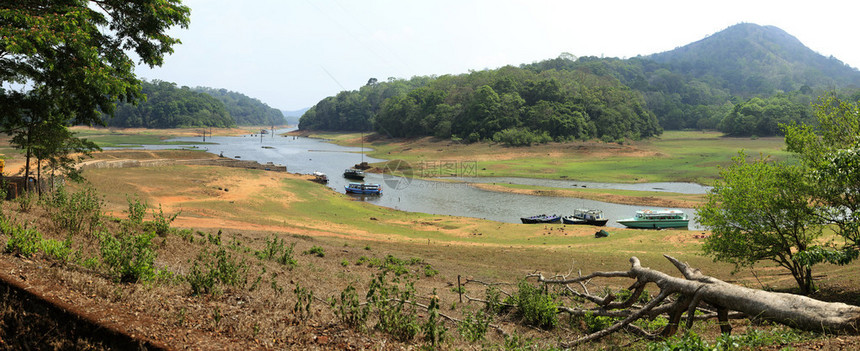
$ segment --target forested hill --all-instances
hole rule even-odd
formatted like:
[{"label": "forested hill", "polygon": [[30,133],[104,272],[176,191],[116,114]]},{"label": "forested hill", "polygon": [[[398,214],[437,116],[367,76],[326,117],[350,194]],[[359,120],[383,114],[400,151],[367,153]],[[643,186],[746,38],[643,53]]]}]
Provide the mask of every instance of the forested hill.
[{"label": "forested hill", "polygon": [[249,97],[243,94],[223,89],[217,89],[205,87],[197,87],[192,90],[205,93],[217,98],[223,102],[227,110],[238,125],[281,125],[286,122],[283,114],[280,110],[271,107],[257,99]]},{"label": "forested hill", "polygon": [[142,80],[142,90],[146,97],[146,101],[140,101],[135,105],[127,103],[118,103],[113,118],[106,119],[110,126],[123,127],[166,128],[210,126],[215,127],[228,127],[236,124],[221,101],[210,95],[194,91],[187,87],[177,87],[175,83],[154,80],[150,82]]},{"label": "forested hill", "polygon": [[776,27],[745,23],[732,26],[722,31],[701,40],[673,50],[648,56],[647,58],[667,65],[671,71],[704,80],[715,87],[728,89],[730,93],[743,96],[771,93],[778,90],[788,92],[796,90],[805,85],[811,87],[833,87],[860,86],[860,72],[833,57],[825,57],[804,46],[798,39]]},{"label": "forested hill", "polygon": [[739,24],[689,45],[664,53],[627,59],[587,57],[578,58],[566,53],[554,59],[455,76],[447,75],[378,82],[373,78],[360,90],[344,92],[322,100],[300,119],[299,129],[371,130],[397,137],[432,135],[442,138],[461,138],[473,141],[515,136],[541,140],[600,138],[606,140],[645,137],[659,134],[661,129],[718,129],[730,135],[774,135],[780,133],[779,123],[812,122],[812,104],[819,95],[831,92],[853,101],[860,99],[860,72],[833,58],[826,58],[807,48],[795,38],[776,27]]},{"label": "forested hill", "polygon": [[135,105],[124,103],[119,103],[113,117],[108,119],[108,125],[122,127],[166,128],[210,126],[215,127],[228,127],[237,125],[281,125],[286,122],[280,110],[272,108],[256,99],[223,89],[178,87],[175,83],[154,80],[150,82],[143,80],[142,89],[146,97],[146,101],[140,101]]},{"label": "forested hill", "polygon": [[441,138],[464,139],[468,141],[495,140],[518,145],[544,141],[600,138],[608,140],[635,139],[657,135],[662,132],[654,115],[645,109],[642,97],[611,77],[603,77],[580,71],[553,71],[537,72],[527,69],[508,66],[495,70],[478,71],[467,74],[436,77],[415,77],[409,80],[393,80],[378,82],[374,79],[357,91],[342,92],[336,96],[324,99],[305,113],[300,121],[299,129],[370,130],[392,137],[435,136]]}]

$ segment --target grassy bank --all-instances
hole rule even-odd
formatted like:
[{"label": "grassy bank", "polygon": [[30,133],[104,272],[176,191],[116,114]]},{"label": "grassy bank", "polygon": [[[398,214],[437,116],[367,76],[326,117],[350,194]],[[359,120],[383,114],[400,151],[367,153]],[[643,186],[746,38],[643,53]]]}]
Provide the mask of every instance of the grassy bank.
[{"label": "grassy bank", "polygon": [[[657,138],[620,144],[591,141],[584,142],[552,143],[527,147],[508,147],[492,143],[465,144],[451,141],[426,138],[403,140],[382,139],[374,135],[364,135],[364,144],[369,150],[367,155],[388,160],[400,159],[415,164],[442,161],[476,161],[479,176],[547,178],[586,181],[631,183],[648,182],[693,182],[710,185],[718,176],[718,166],[725,165],[743,148],[750,155],[767,154],[779,159],[789,157],[784,148],[783,137],[757,138],[728,138],[717,132],[668,131]],[[359,147],[362,143],[361,133],[305,133],[305,135],[327,139],[338,144]]]}]

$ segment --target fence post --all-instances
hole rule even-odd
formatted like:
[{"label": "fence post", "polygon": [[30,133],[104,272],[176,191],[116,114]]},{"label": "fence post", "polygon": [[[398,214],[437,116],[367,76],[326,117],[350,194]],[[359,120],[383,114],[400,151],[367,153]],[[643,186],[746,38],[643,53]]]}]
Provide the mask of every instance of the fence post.
[{"label": "fence post", "polygon": [[461,281],[461,277],[458,273],[457,281],[458,279],[458,286],[459,302],[462,303],[462,288]]}]

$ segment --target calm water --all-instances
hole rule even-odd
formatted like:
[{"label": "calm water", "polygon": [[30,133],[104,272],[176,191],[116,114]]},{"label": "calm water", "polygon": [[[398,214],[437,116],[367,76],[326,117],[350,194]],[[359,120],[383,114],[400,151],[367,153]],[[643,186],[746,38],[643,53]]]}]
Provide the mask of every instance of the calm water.
[{"label": "calm water", "polygon": [[[450,169],[456,174],[469,176],[452,178],[458,182],[426,181],[372,173],[367,174],[365,182],[383,184],[384,195],[360,197],[355,199],[381,206],[413,212],[474,217],[503,222],[520,223],[520,217],[538,214],[569,214],[578,208],[600,208],[610,220],[607,227],[623,227],[614,220],[632,217],[636,210],[660,208],[615,204],[583,199],[524,195],[485,191],[472,187],[468,183],[506,182],[520,184],[549,186],[561,188],[577,186],[581,187],[679,192],[684,193],[705,193],[707,188],[697,184],[685,183],[663,183],[619,184],[536,179],[475,177],[480,175],[474,165],[466,163],[461,164],[438,161],[440,174],[449,174]],[[380,162],[385,161],[361,155],[361,148],[337,146],[319,139],[287,136],[248,136],[239,137],[211,137],[206,140],[218,145],[200,145],[195,147],[227,157],[286,165],[289,172],[308,174],[317,171],[326,173],[330,179],[328,186],[339,192],[343,192],[344,186],[351,181],[342,177],[343,170],[361,161]],[[690,229],[702,229],[692,218],[693,209],[678,208],[691,215]],[[175,145],[145,146],[149,149],[177,148]],[[176,141],[201,141],[201,138],[177,138]],[[289,130],[280,130],[275,133],[281,133]]]}]

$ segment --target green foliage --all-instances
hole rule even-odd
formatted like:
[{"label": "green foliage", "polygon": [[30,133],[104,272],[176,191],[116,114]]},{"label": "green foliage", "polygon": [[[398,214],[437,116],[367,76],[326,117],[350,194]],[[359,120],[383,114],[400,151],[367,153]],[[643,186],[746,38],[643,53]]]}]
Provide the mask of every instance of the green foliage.
[{"label": "green foliage", "polygon": [[64,186],[60,186],[51,196],[47,202],[48,208],[52,221],[59,227],[66,230],[71,234],[77,234],[85,230],[92,231],[99,225],[102,215],[102,201],[98,196],[94,188],[90,187],[85,187],[76,192],[68,193]]},{"label": "green foliage", "polygon": [[292,268],[297,265],[297,261],[293,256],[294,248],[297,243],[292,243],[287,247],[284,240],[278,238],[273,234],[271,239],[267,238],[266,241],[266,246],[263,251],[259,251],[254,254],[259,258],[266,260],[272,260],[288,267],[288,268]]},{"label": "green foliage", "polygon": [[545,143],[553,141],[548,132],[544,131],[541,133],[536,133],[526,128],[521,129],[519,128],[510,128],[495,133],[492,138],[494,142],[502,143],[508,146],[531,146],[532,144]]},{"label": "green foliage", "polygon": [[488,286],[485,291],[485,299],[487,302],[485,306],[486,311],[492,314],[499,314],[505,311],[507,308],[506,304],[502,301],[501,296],[501,291],[494,286]]},{"label": "green foliage", "polygon": [[119,282],[131,282],[146,281],[152,279],[156,273],[154,262],[157,256],[151,240],[155,237],[155,233],[143,233],[139,234],[125,233],[120,233],[116,236],[109,233],[102,233],[99,237],[102,262]]},{"label": "green foliage", "polygon": [[309,318],[311,314],[311,307],[313,299],[313,291],[300,286],[297,282],[294,289],[294,293],[296,294],[296,302],[293,308],[293,313],[301,320],[305,320]]},{"label": "green foliage", "polygon": [[139,197],[135,196],[134,200],[131,197],[127,196],[128,210],[128,220],[131,225],[135,227],[139,227],[142,226],[148,208],[148,204],[146,202],[142,202]]},{"label": "green foliage", "polygon": [[376,328],[393,336],[401,341],[410,341],[420,332],[420,327],[417,322],[415,307],[412,303],[415,293],[413,282],[407,280],[400,286],[400,278],[395,276],[390,283],[386,278],[386,272],[382,271],[372,280],[366,298],[368,303],[372,304],[378,320]]},{"label": "green foliage", "polygon": [[46,239],[41,241],[41,248],[47,257],[57,260],[61,262],[67,262],[69,259],[73,251],[71,247],[72,242],[70,238],[62,241],[51,239]]},{"label": "green foliage", "polygon": [[244,260],[239,260],[232,256],[225,248],[218,245],[214,251],[210,252],[209,248],[204,248],[196,258],[190,271],[186,278],[191,287],[192,295],[221,294],[221,285],[226,285],[238,287],[244,287],[247,282],[247,272],[249,268],[247,264]]},{"label": "green foliage", "polygon": [[850,102],[831,94],[821,97],[815,107],[816,127],[808,125],[791,125],[783,126],[786,133],[785,140],[788,150],[798,156],[805,168],[805,180],[811,187],[809,198],[816,206],[818,213],[835,233],[845,239],[845,244],[836,248],[820,249],[803,258],[807,264],[825,261],[836,264],[844,264],[857,258],[860,253],[860,187],[860,128],[860,102],[856,102],[859,96],[855,95]]},{"label": "green foliage", "polygon": [[318,257],[324,257],[325,255],[324,249],[322,247],[315,245],[313,245],[310,249],[303,252],[304,255],[314,255]]},{"label": "green foliage", "polygon": [[424,265],[424,276],[427,277],[431,277],[436,276],[439,272],[437,269],[433,268],[433,266],[429,264],[425,264],[427,265]]},{"label": "green foliage", "polygon": [[796,253],[806,251],[821,234],[820,220],[808,199],[809,189],[804,180],[802,171],[799,167],[782,163],[770,162],[764,158],[749,162],[741,151],[729,167],[721,171],[722,180],[717,181],[707,195],[707,203],[697,210],[698,222],[712,229],[712,233],[705,241],[702,251],[718,260],[732,263],[738,266],[748,266],[763,260],[772,261],[789,270],[803,293],[814,291],[811,268],[802,264],[793,258]]},{"label": "green foliage", "polygon": [[109,125],[119,127],[166,128],[189,127],[229,127],[236,124],[222,101],[217,98],[205,93],[194,91],[187,87],[177,87],[175,83],[155,80],[151,82],[142,81],[142,90],[148,99],[135,104],[123,103],[118,105],[113,117],[108,120]]},{"label": "green foliage", "polygon": [[42,243],[42,234],[35,230],[30,228],[25,228],[19,225],[10,222],[4,216],[0,220],[2,223],[2,232],[9,235],[9,239],[6,244],[5,251],[7,253],[15,254],[27,257],[35,255],[41,247]]},{"label": "green foliage", "polygon": [[359,300],[358,295],[355,288],[350,284],[341,292],[339,300],[332,299],[330,302],[332,308],[335,314],[343,323],[352,328],[364,329],[370,310],[370,305],[362,305]]},{"label": "green foliage", "polygon": [[151,223],[153,229],[157,235],[163,237],[167,235],[170,231],[170,226],[173,221],[177,218],[181,211],[176,213],[171,216],[165,216],[162,207],[159,203],[159,208],[157,214],[153,209],[153,220]]},{"label": "green foliage", "polygon": [[665,351],[688,350],[698,351],[727,350],[738,350],[753,349],[771,346],[791,344],[801,341],[809,337],[791,329],[779,329],[767,331],[761,331],[752,329],[743,334],[721,334],[712,344],[703,339],[695,333],[691,331],[681,335],[677,335],[660,342],[648,343],[648,351]]},{"label": "green foliage", "polygon": [[476,342],[484,339],[488,330],[490,322],[492,321],[492,315],[480,310],[475,312],[467,311],[461,321],[458,325],[458,332],[467,340],[471,342]]},{"label": "green foliage", "polygon": [[593,333],[598,331],[603,330],[613,325],[613,324],[619,319],[605,316],[598,316],[591,313],[586,313],[582,318],[585,324],[588,333]]},{"label": "green foliage", "polygon": [[438,348],[444,340],[447,330],[444,326],[444,324],[439,314],[439,299],[434,289],[428,308],[428,318],[421,326],[421,331],[424,337],[424,341],[428,343],[434,349]]},{"label": "green foliage", "polygon": [[271,107],[257,99],[251,98],[243,94],[223,89],[218,89],[203,87],[195,87],[194,91],[205,93],[214,97],[221,101],[229,114],[238,125],[266,126],[283,124],[285,121],[283,113],[279,110]]},{"label": "green foliage", "polygon": [[517,311],[524,323],[530,325],[549,330],[558,325],[558,305],[553,297],[544,293],[542,289],[524,280],[520,280],[518,284],[518,291],[515,296]]}]

